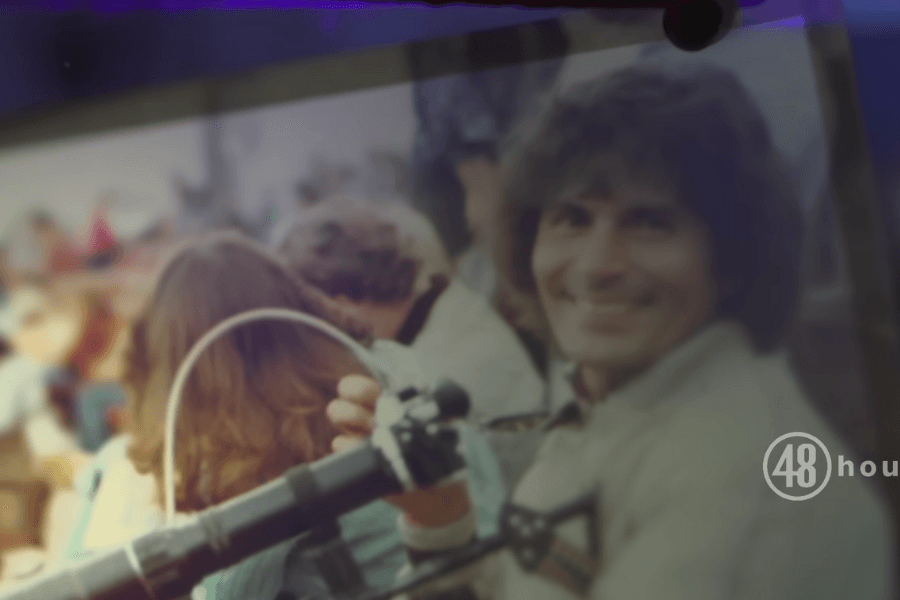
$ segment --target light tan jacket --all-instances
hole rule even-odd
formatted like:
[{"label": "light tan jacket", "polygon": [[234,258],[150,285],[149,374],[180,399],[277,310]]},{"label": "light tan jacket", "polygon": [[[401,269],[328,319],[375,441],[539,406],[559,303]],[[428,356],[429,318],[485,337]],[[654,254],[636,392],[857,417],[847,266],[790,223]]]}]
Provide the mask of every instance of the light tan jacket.
[{"label": "light tan jacket", "polygon": [[[561,426],[548,433],[535,462],[513,495],[516,503],[538,510],[548,510],[593,489],[601,490],[600,526],[601,558],[587,596],[597,600],[803,600],[880,600],[890,597],[893,537],[885,509],[856,465],[854,477],[838,475],[839,456],[852,460],[840,442],[811,407],[782,355],[757,356],[740,328],[722,322],[705,329],[668,355],[639,379],[587,410],[582,424]],[[782,434],[799,431],[817,436],[829,450],[833,466],[830,481],[817,496],[805,501],[789,501],[775,494],[764,478],[763,459],[769,445]],[[522,571],[509,553],[502,553],[451,579],[473,582],[481,598],[503,600],[566,600],[579,597],[552,578]],[[584,518],[559,527],[558,534],[574,547],[587,549]],[[822,453],[815,464],[819,482],[826,469]],[[415,531],[406,535],[408,544],[415,546]],[[778,461],[777,455],[769,464],[770,474]]]}]

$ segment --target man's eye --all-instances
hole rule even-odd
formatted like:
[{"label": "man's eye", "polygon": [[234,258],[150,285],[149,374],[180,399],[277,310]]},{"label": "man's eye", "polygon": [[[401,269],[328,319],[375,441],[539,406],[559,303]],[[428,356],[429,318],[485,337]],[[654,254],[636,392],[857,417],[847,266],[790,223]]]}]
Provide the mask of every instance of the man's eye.
[{"label": "man's eye", "polygon": [[591,221],[591,213],[584,207],[573,204],[563,204],[551,209],[549,216],[549,222],[553,225],[577,228],[589,225]]},{"label": "man's eye", "polygon": [[671,232],[675,230],[677,225],[677,219],[674,211],[667,209],[643,208],[637,208],[630,211],[624,216],[623,225],[628,229],[651,232]]}]

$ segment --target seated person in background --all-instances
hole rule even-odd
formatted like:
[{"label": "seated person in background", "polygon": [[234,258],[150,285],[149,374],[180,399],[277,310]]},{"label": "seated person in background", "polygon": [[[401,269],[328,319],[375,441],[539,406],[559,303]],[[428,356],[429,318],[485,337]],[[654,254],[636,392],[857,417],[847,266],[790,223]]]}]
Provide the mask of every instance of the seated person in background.
[{"label": "seated person in background", "polygon": [[[149,295],[154,273],[158,270],[172,237],[164,221],[143,236],[130,242],[123,250],[122,259],[103,271],[87,270],[57,275],[45,290],[56,306],[52,308],[54,327],[38,323],[31,335],[35,340],[27,345],[43,356],[41,361],[55,365],[50,382],[52,399],[62,413],[67,424],[76,430],[80,443],[85,450],[94,452],[121,427],[125,395],[120,383],[123,357],[131,323]],[[63,341],[48,343],[46,333],[54,328],[59,330],[59,320],[67,325],[63,329]]]},{"label": "seated person in background", "polygon": [[20,287],[13,296],[12,305],[20,321],[14,340],[17,349],[45,367],[51,402],[66,427],[73,429],[83,449],[94,452],[110,435],[106,414],[107,408],[124,403],[124,396],[117,382],[120,374],[115,371],[122,352],[121,346],[127,331],[125,320],[112,310],[110,300],[102,291],[93,289],[94,282],[85,283],[78,273],[54,278],[52,285],[34,284]]},{"label": "seated person in background", "polygon": [[108,209],[109,201],[105,198],[95,210],[91,220],[87,249],[86,265],[93,270],[102,270],[111,266],[122,256],[122,248],[109,222]]},{"label": "seated person in background", "polygon": [[[840,476],[813,481],[818,494],[803,503],[782,498],[767,484],[765,474],[784,468],[775,458],[759,470],[768,449],[782,435],[800,431],[817,437],[833,457],[847,454],[847,448],[810,403],[782,351],[798,300],[802,220],[795,186],[757,107],[730,70],[698,66],[674,74],[633,67],[576,87],[556,102],[527,143],[512,157],[507,170],[504,272],[541,309],[549,336],[570,365],[565,409],[547,423],[548,432],[538,457],[512,496],[524,508],[543,512],[599,491],[597,529],[589,531],[584,518],[563,524],[538,570],[525,571],[507,551],[411,595],[422,598],[446,586],[460,597],[500,600],[613,600],[886,599],[892,596],[894,531],[885,506],[864,477]],[[406,513],[399,521],[413,560],[460,547],[472,527],[458,513],[463,493],[444,516],[435,514],[436,498],[451,498],[456,486],[433,488],[429,506],[422,503],[424,493],[391,499]],[[328,407],[340,426],[365,423],[364,408],[378,390],[370,386],[339,387],[348,394]],[[599,537],[599,557],[588,555],[588,535]],[[431,530],[415,525],[424,511],[432,520]],[[793,480],[771,477],[784,490]],[[822,477],[824,456],[814,464]]]},{"label": "seated person in background", "polygon": [[65,400],[72,423],[77,432],[80,443],[85,450],[94,452],[115,433],[109,417],[111,411],[118,407],[123,406],[126,400],[124,391],[119,383],[121,376],[121,364],[128,330],[126,321],[113,311],[111,299],[99,291],[76,292],[80,299],[75,310],[71,314],[71,318],[76,319],[78,331],[73,345],[55,379],[55,389],[67,396]]},{"label": "seated person in background", "polygon": [[[174,244],[174,237],[171,225],[163,220],[124,248],[122,258],[112,269],[104,273],[99,285],[92,286],[87,296],[90,302],[80,348],[89,352],[73,353],[70,365],[83,365],[77,371],[86,382],[78,404],[82,445],[95,450],[112,435],[122,431],[126,417],[126,398],[121,383],[131,326],[138,317],[151,293],[156,274],[163,265]],[[92,338],[98,341],[92,346],[101,350],[90,352]]]},{"label": "seated person in background", "polygon": [[[109,441],[77,481],[84,500],[65,555],[70,559],[125,542],[162,524],[162,462],[166,403],[177,369],[195,343],[213,326],[234,315],[258,308],[290,308],[324,319],[365,344],[370,337],[369,328],[356,322],[314,289],[298,281],[277,259],[238,234],[220,234],[194,242],[176,254],[160,276],[146,308],[133,327],[124,378],[129,397],[127,434]],[[325,402],[335,394],[337,381],[347,374],[364,372],[353,354],[313,328],[285,321],[259,321],[235,329],[210,346],[195,365],[182,398],[175,441],[176,507],[179,514],[203,510],[271,481],[292,466],[312,462],[329,454],[337,432],[325,416]],[[340,519],[343,534],[369,582],[380,585],[391,582],[406,555],[395,527],[396,513],[384,502],[375,502]],[[203,582],[208,597],[273,600],[284,582],[284,563],[295,542],[289,541]],[[468,446],[471,475],[483,483],[475,499],[486,528],[495,523],[504,492],[496,482],[500,473],[486,445],[473,435]]]},{"label": "seated person in background", "polygon": [[[423,369],[436,381],[446,376],[466,388],[473,402],[469,421],[478,422],[545,410],[543,384],[522,344],[485,299],[448,276],[448,261],[437,235],[427,221],[413,209],[401,204],[373,206],[346,199],[329,201],[311,211],[280,240],[279,251],[295,274],[325,292],[329,297],[373,326],[376,337],[394,340],[413,349]],[[489,436],[510,486],[514,483],[529,459],[517,436],[496,432]]]},{"label": "seated person in background", "polygon": [[4,329],[0,334],[10,351],[0,360],[0,435],[10,435],[19,431],[23,433],[32,464],[31,471],[45,474],[56,484],[64,487],[70,484],[73,471],[86,460],[77,443],[75,435],[65,425],[61,413],[51,404],[48,392],[48,380],[53,364],[47,358],[67,339],[66,323],[54,317],[48,297],[36,287],[20,287],[11,292],[8,304],[1,309]]}]

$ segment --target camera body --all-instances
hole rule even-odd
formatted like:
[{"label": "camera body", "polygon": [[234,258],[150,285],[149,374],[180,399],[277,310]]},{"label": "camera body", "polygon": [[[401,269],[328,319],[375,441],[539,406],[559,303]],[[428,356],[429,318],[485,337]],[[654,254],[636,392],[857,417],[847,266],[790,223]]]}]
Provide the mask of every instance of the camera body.
[{"label": "camera body", "polygon": [[431,391],[408,387],[396,394],[386,393],[376,402],[375,427],[370,442],[379,449],[390,464],[403,489],[407,491],[436,484],[465,468],[460,434],[456,425],[447,421],[466,416],[470,408],[470,400],[464,389],[450,381],[442,381]]}]

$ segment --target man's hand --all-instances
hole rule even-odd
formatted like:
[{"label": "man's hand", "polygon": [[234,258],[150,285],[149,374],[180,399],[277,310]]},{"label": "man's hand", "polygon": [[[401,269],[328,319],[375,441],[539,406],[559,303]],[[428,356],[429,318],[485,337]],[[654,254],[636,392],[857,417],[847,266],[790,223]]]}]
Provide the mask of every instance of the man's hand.
[{"label": "man's hand", "polygon": [[[380,384],[369,378],[351,374],[338,383],[338,397],[327,406],[327,416],[337,427],[340,433],[332,442],[333,451],[339,452],[358,444],[369,436],[374,426],[375,405],[381,393]],[[461,519],[471,510],[467,485],[465,481],[455,481],[449,485],[419,490],[386,498],[389,502],[402,510],[411,523],[426,527],[440,527]]]},{"label": "man's hand", "polygon": [[370,435],[375,425],[374,421],[375,405],[380,395],[381,391],[379,384],[374,380],[366,377],[355,375],[351,375],[342,379],[338,384],[338,398],[332,401],[327,407],[327,416],[338,429],[340,433],[332,442],[332,449],[336,452],[340,452],[361,442]]}]

